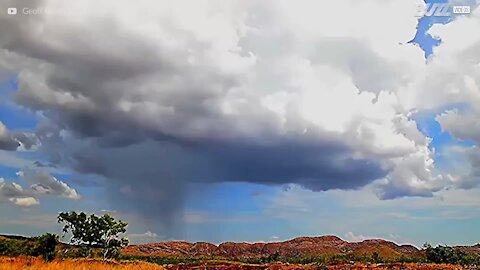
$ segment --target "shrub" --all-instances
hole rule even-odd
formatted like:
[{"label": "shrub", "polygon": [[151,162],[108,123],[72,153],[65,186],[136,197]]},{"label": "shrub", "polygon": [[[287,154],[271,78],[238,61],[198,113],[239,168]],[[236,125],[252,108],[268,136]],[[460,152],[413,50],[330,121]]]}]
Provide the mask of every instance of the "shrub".
[{"label": "shrub", "polygon": [[43,257],[45,261],[51,261],[55,258],[55,254],[56,246],[58,245],[59,241],[59,236],[55,234],[50,233],[46,233],[42,235],[35,238],[36,245],[33,252],[35,256],[41,256]]},{"label": "shrub", "polygon": [[0,238],[0,256],[7,256],[14,257],[22,255],[34,255],[35,253],[35,242],[27,239],[20,239]]},{"label": "shrub", "polygon": [[426,243],[424,246],[427,261],[435,263],[444,264],[448,264],[471,265],[479,265],[480,260],[479,255],[475,254],[468,253],[458,249],[452,247],[440,245],[436,247],[432,247],[430,244]]}]

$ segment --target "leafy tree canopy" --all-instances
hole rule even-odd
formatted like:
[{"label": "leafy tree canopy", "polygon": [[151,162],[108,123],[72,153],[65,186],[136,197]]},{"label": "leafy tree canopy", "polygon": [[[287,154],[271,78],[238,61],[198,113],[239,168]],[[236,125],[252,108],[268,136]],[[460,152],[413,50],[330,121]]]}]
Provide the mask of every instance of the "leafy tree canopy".
[{"label": "leafy tree canopy", "polygon": [[121,220],[117,220],[109,214],[105,214],[102,216],[98,216],[94,214],[88,215],[83,212],[78,213],[73,211],[71,212],[63,212],[58,215],[58,222],[64,224],[63,230],[64,236],[69,233],[71,234],[70,243],[77,245],[87,245],[91,247],[94,246],[102,248],[104,258],[113,257],[121,247],[128,245],[128,238],[120,238],[120,234],[125,233],[127,228],[127,223]]}]

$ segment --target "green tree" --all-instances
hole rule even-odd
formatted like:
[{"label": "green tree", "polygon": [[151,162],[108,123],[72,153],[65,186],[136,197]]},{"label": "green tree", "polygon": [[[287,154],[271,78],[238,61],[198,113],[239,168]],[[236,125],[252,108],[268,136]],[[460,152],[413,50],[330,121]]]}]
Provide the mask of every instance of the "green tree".
[{"label": "green tree", "polygon": [[275,262],[279,261],[280,257],[280,253],[278,250],[273,253],[274,254],[269,255],[268,260],[270,262]]},{"label": "green tree", "polygon": [[436,247],[432,247],[430,244],[426,243],[423,247],[425,251],[427,260],[431,262],[445,264],[460,264],[467,265],[474,264],[475,260],[474,256],[456,248],[452,247],[439,245]]},{"label": "green tree", "polygon": [[35,255],[43,257],[45,261],[52,261],[55,257],[55,249],[59,242],[59,236],[55,234],[50,233],[46,233],[42,235],[35,238],[36,244],[34,251]]},{"label": "green tree", "polygon": [[116,219],[108,214],[104,214],[103,216],[98,216],[94,214],[88,215],[83,212],[78,213],[71,211],[73,212],[63,212],[58,215],[58,222],[64,224],[63,230],[64,236],[68,233],[71,233],[70,243],[76,245],[86,245],[90,247],[96,246],[102,248],[103,258],[111,258],[117,255],[120,248],[126,246],[129,242],[127,238],[120,238],[120,234],[125,233],[128,225],[126,222]]},{"label": "green tree", "polygon": [[376,251],[374,251],[372,255],[372,259],[374,263],[376,263],[380,262],[380,257],[378,252]]}]

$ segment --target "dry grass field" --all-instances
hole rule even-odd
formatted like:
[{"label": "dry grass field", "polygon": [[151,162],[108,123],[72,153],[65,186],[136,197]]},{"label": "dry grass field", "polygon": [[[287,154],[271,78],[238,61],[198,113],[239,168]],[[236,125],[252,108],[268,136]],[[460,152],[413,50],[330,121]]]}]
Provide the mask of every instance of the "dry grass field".
[{"label": "dry grass field", "polygon": [[124,262],[104,261],[92,259],[67,259],[62,261],[58,260],[48,263],[39,258],[29,257],[20,257],[14,258],[4,257],[0,257],[0,270],[166,270],[161,266],[144,262],[138,262],[134,261],[130,262]]},{"label": "dry grass field", "polygon": [[0,257],[0,270],[168,270],[265,270],[316,270],[320,269],[331,270],[463,270],[464,268],[460,266],[452,265],[424,264],[415,264],[411,263],[407,264],[394,263],[386,264],[372,264],[358,263],[350,264],[346,263],[321,267],[310,264],[305,265],[282,263],[256,264],[248,264],[236,262],[222,261],[217,261],[195,264],[180,264],[168,265],[167,269],[159,265],[138,261],[121,262],[111,261],[104,261],[93,259],[76,259],[56,260],[47,264],[41,258],[27,257],[18,257],[14,258],[6,257]]}]

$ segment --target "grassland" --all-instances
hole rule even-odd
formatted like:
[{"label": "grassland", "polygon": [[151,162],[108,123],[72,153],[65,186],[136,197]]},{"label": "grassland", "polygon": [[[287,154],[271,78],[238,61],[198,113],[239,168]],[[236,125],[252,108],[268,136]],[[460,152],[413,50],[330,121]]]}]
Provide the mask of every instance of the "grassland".
[{"label": "grassland", "polygon": [[282,263],[278,262],[265,264],[248,264],[239,262],[223,261],[213,261],[201,263],[168,265],[165,267],[159,265],[138,261],[121,262],[115,261],[104,261],[96,259],[75,259],[57,260],[47,263],[40,258],[30,257],[0,257],[0,270],[168,270],[231,270],[462,270],[467,269],[457,265],[419,264],[414,264],[410,263],[406,264],[395,263],[383,264],[349,263],[344,263],[326,266],[311,264],[306,265]]},{"label": "grassland", "polygon": [[[479,246],[457,248],[444,246],[433,247],[427,246],[422,250],[414,249],[379,240],[351,244],[331,237],[326,239],[320,238],[305,238],[284,242],[268,244],[229,243],[226,247],[202,243],[172,242],[132,246],[128,247],[115,256],[115,260],[102,260],[100,249],[93,247],[74,246],[63,243],[58,243],[49,259],[43,255],[39,239],[16,236],[0,236],[0,270],[121,270],[166,270],[312,270],[346,270],[369,269],[382,270],[386,269],[395,270],[456,270],[461,269],[476,270],[480,269],[480,257]],[[338,245],[351,248],[345,251],[338,249]],[[340,251],[336,253],[328,253],[332,248],[336,248]],[[295,255],[295,251],[304,251],[303,255]],[[220,257],[220,251],[224,252],[228,256]],[[45,260],[53,260],[52,262],[45,262]]]},{"label": "grassland", "polygon": [[145,262],[134,261],[128,262],[106,261],[91,259],[75,259],[57,260],[47,263],[40,258],[30,257],[0,257],[0,270],[88,270],[92,269],[93,270],[166,270],[162,266]]}]

